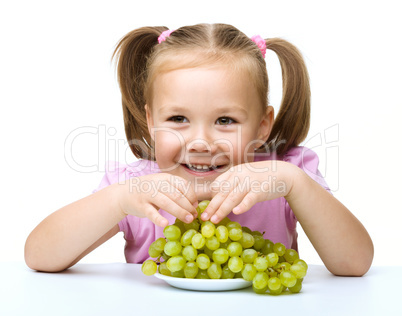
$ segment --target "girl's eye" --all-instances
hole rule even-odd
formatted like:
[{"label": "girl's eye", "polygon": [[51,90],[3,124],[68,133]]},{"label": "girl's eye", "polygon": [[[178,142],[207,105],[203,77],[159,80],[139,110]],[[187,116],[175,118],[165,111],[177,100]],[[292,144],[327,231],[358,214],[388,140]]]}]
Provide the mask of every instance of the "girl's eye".
[{"label": "girl's eye", "polygon": [[222,117],[217,120],[217,124],[222,125],[229,125],[233,123],[234,123],[236,122],[232,119],[228,117]]},{"label": "girl's eye", "polygon": [[172,117],[167,120],[175,122],[176,123],[184,123],[186,120],[187,119],[183,116],[174,116]]}]

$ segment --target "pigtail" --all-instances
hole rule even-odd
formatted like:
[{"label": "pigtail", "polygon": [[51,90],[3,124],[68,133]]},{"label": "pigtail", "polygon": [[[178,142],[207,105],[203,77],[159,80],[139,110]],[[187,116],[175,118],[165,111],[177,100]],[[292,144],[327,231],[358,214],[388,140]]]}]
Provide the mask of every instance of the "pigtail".
[{"label": "pigtail", "polygon": [[146,103],[144,95],[145,84],[147,79],[147,61],[155,45],[158,44],[158,38],[161,33],[168,29],[165,27],[144,27],[132,31],[122,38],[118,43],[112,57],[116,59],[118,80],[122,96],[122,101],[125,131],[128,142],[132,151],[137,158],[149,158],[151,154],[150,148],[151,140],[147,127],[146,114],[144,107]]},{"label": "pigtail", "polygon": [[276,53],[279,59],[282,70],[283,94],[280,108],[276,118],[269,138],[267,143],[271,149],[275,150],[278,154],[282,154],[292,147],[300,144],[306,137],[308,133],[310,122],[310,89],[308,72],[302,56],[298,49],[290,43],[282,39],[276,38],[266,40],[267,49],[270,49]]}]

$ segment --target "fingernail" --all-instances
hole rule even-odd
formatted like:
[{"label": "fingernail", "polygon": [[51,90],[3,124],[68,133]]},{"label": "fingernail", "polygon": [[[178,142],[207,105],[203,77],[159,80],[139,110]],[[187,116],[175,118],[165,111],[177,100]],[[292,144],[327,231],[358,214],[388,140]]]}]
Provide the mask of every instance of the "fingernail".
[{"label": "fingernail", "polygon": [[188,222],[189,223],[193,221],[194,217],[191,215],[186,215],[185,219],[187,223]]},{"label": "fingernail", "polygon": [[219,218],[215,215],[214,214],[211,218],[211,222],[216,222],[218,219]]},{"label": "fingernail", "polygon": [[208,214],[207,213],[203,213],[201,216],[202,221],[203,220],[207,220],[208,218]]}]

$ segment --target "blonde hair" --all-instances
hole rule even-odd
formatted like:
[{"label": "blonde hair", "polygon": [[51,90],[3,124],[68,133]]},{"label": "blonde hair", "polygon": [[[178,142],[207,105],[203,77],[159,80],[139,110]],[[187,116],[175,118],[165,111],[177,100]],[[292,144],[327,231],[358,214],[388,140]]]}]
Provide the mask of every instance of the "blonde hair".
[{"label": "blonde hair", "polygon": [[[125,130],[127,139],[133,153],[137,158],[152,159],[151,142],[146,119],[145,104],[151,106],[153,92],[152,88],[155,77],[161,73],[184,68],[189,68],[222,63],[230,65],[232,69],[244,71],[249,75],[257,90],[263,109],[268,106],[268,77],[265,61],[258,47],[250,38],[233,26],[225,24],[200,24],[191,26],[185,26],[176,30],[162,43],[158,45],[158,38],[163,31],[169,29],[165,27],[144,27],[131,31],[119,41],[113,55],[116,59],[118,79],[122,95],[122,100]],[[266,46],[277,54],[282,68],[283,94],[280,109],[275,119],[273,127],[267,142],[262,146],[265,151],[274,150],[280,155],[303,141],[307,135],[309,129],[310,115],[310,90],[308,73],[302,55],[294,45],[280,38],[266,39]]]}]

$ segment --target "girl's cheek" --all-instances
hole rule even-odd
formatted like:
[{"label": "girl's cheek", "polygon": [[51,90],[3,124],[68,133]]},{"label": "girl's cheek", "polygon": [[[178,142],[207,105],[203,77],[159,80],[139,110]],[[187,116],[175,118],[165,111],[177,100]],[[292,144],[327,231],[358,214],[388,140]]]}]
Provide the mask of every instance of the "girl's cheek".
[{"label": "girl's cheek", "polygon": [[165,130],[167,131],[158,131],[155,135],[154,142],[155,140],[155,157],[160,167],[167,167],[175,163],[178,156],[179,158],[184,147],[184,142],[181,136],[177,132],[173,131]]}]

